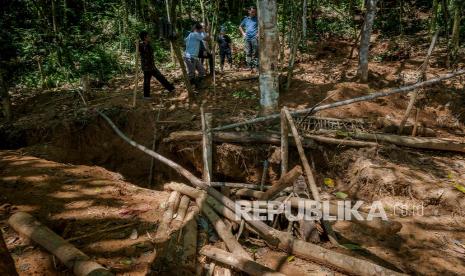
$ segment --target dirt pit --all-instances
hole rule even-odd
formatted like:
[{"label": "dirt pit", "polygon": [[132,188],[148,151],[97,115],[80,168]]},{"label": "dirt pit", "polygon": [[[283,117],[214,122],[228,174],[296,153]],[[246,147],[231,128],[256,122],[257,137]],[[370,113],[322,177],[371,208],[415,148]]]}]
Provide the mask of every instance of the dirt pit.
[{"label": "dirt pit", "polygon": [[[7,225],[6,220],[15,211],[28,211],[64,238],[78,238],[72,243],[115,273],[123,275],[170,274],[175,270],[158,271],[153,268],[157,245],[151,238],[156,231],[169,194],[163,191],[163,184],[170,181],[187,182],[168,167],[155,161],[154,178],[149,186],[150,158],[121,140],[93,109],[103,110],[128,137],[151,149],[153,142],[156,114],[160,108],[163,114],[157,126],[155,150],[178,163],[200,178],[203,170],[200,143],[164,143],[162,139],[175,130],[200,130],[199,102],[190,106],[186,104],[184,92],[169,97],[162,95],[162,89],[154,83],[155,102],[138,101],[137,109],[130,108],[133,75],[116,80],[104,91],[95,91],[96,95],[89,108],[84,108],[76,95],[69,91],[51,91],[33,95],[18,92],[14,98],[17,119],[13,124],[2,124],[0,130],[0,166],[0,226],[21,275],[58,275],[69,274],[66,268],[39,246],[21,237]],[[372,149],[358,149],[318,144],[315,148],[306,151],[323,199],[336,200],[338,192],[345,193],[350,200],[364,200],[367,205],[374,201],[382,202],[391,219],[402,223],[402,229],[397,234],[389,236],[374,232],[350,222],[335,221],[334,228],[343,248],[334,248],[325,238],[318,245],[414,275],[465,275],[465,196],[455,185],[465,185],[465,160],[463,154],[437,152],[386,145],[381,145]],[[370,68],[374,81],[363,85],[351,81],[356,68],[356,60],[331,60],[309,60],[298,64],[290,90],[280,95],[280,105],[292,108],[307,108],[332,95],[326,103],[369,94],[381,89],[401,86],[399,72],[406,74],[416,71],[416,62],[371,63]],[[279,163],[274,158],[279,150],[276,146],[217,143],[214,147],[214,180],[259,184],[263,174],[263,162],[268,159],[270,163],[266,184],[275,184],[280,175]],[[257,116],[258,84],[255,80],[238,80],[250,76],[243,72],[230,72],[218,78],[217,91],[208,90],[203,96],[205,111],[214,113],[214,126],[243,121]],[[463,141],[464,126],[463,105],[463,82],[450,80],[444,84],[430,87],[418,120],[422,125],[433,129],[438,137]],[[283,272],[293,275],[343,275],[333,269],[270,249],[254,235],[240,238],[244,247],[258,262],[281,268]],[[322,112],[319,116],[368,119],[385,118],[398,122],[402,117],[409,97],[400,95]],[[290,148],[290,168],[300,163],[297,150]],[[224,247],[210,230],[203,234],[203,238]],[[117,230],[81,237],[86,234],[120,226]],[[430,77],[443,74],[444,70],[432,68]],[[265,131],[268,126],[258,126],[246,130]],[[333,179],[334,188],[325,184],[325,179]],[[199,268],[205,264],[205,258],[199,258]],[[181,79],[178,71],[169,77],[176,78]]]}]

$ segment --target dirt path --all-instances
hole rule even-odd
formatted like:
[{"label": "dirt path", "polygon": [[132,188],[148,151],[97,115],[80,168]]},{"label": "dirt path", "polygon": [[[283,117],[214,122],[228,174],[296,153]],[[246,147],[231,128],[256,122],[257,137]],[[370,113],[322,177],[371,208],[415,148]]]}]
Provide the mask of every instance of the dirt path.
[{"label": "dirt path", "polygon": [[20,275],[61,275],[67,269],[39,247],[28,242],[7,225],[6,220],[15,211],[28,211],[64,238],[73,238],[100,230],[128,224],[133,224],[125,228],[76,240],[72,243],[104,266],[111,267],[113,271],[127,275],[146,275],[155,256],[153,246],[147,233],[155,233],[160,216],[159,207],[168,199],[168,193],[143,189],[123,181],[121,175],[97,167],[66,165],[28,156],[24,156],[12,151],[2,151],[0,157],[0,228],[5,231],[5,239],[15,261]]}]

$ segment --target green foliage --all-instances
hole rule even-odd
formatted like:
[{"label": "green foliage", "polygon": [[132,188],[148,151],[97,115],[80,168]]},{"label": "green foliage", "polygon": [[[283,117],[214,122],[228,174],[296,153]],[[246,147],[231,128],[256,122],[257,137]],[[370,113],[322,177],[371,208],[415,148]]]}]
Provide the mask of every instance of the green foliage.
[{"label": "green foliage", "polygon": [[236,99],[246,99],[253,100],[257,98],[255,94],[252,92],[244,89],[240,89],[233,92],[232,96]]}]

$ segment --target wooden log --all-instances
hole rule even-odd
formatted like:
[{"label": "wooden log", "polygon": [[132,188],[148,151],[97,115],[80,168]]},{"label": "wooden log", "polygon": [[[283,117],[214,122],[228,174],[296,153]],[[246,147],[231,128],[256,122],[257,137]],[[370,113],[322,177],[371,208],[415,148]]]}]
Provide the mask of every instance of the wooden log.
[{"label": "wooden log", "polygon": [[211,130],[212,120],[212,113],[204,113],[203,107],[201,107],[201,114],[202,132],[203,166],[203,180],[209,184],[212,179],[212,134]]},{"label": "wooden log", "polygon": [[15,264],[11,256],[5,243],[3,237],[1,229],[0,232],[0,275],[7,275],[16,276],[18,275],[15,266]]},{"label": "wooden log", "polygon": [[245,197],[250,198],[250,197],[258,199],[262,198],[264,194],[264,192],[258,190],[254,190],[246,188],[244,188],[237,190],[234,194],[238,197]]},{"label": "wooden log", "polygon": [[281,112],[281,120],[280,124],[281,132],[281,142],[280,146],[281,152],[281,176],[284,176],[287,172],[288,168],[288,164],[289,138],[289,131],[286,116],[283,110]]},{"label": "wooden log", "polygon": [[8,222],[13,229],[23,235],[37,243],[43,247],[55,256],[65,265],[72,270],[75,275],[105,275],[103,276],[114,275],[98,263],[92,261],[89,257],[45,226],[28,213],[22,212],[17,212],[9,218]]},{"label": "wooden log", "polygon": [[[368,261],[349,256],[338,252],[332,251],[314,244],[303,241],[295,238],[291,235],[287,233],[281,232],[279,237],[284,241],[279,244],[279,248],[287,252],[292,252],[293,255],[306,259],[312,260],[318,263],[326,264],[331,264],[333,267],[338,268],[355,275],[380,276],[388,276],[407,275],[383,267]],[[288,239],[286,243],[285,241],[286,235]]]},{"label": "wooden log", "polygon": [[[304,259],[312,260],[316,260],[330,267],[334,267],[350,274],[367,275],[404,275],[367,261],[348,256],[340,253],[336,253],[324,248],[310,243],[299,241],[298,246],[289,246],[293,244],[292,237],[287,233],[277,231],[260,220],[253,220],[247,219],[246,221],[253,229],[257,231],[260,236],[265,239],[270,246],[278,246],[282,249],[293,254],[297,254]],[[221,204],[223,209],[228,209],[233,213],[236,209],[236,204],[230,199],[222,194],[214,188],[207,185],[184,168],[171,160],[157,153],[152,151],[130,139],[122,132],[115,125],[106,115],[99,111],[97,111],[108,123],[112,128],[120,137],[131,145],[149,155],[154,157],[186,178],[192,185],[204,190]],[[325,256],[332,253],[335,253],[331,258],[325,258]]]},{"label": "wooden log", "polygon": [[[432,79],[422,82],[411,85],[406,86],[385,91],[371,93],[367,95],[345,100],[343,100],[328,104],[309,108],[292,111],[290,115],[295,115],[313,113],[324,110],[334,108],[359,102],[373,100],[379,98],[401,93],[405,93],[416,89],[432,85],[433,84],[465,74],[465,69],[462,69],[455,72],[446,74],[437,78]],[[246,125],[261,123],[278,119],[280,117],[280,113],[256,118],[237,123],[217,127],[211,130],[216,131],[222,131],[230,129],[234,129],[238,127],[242,127]]]},{"label": "wooden log", "polygon": [[183,249],[181,258],[182,264],[185,268],[193,274],[195,274],[196,269],[197,251],[197,217],[195,214],[186,224],[184,229]]},{"label": "wooden log", "polygon": [[267,160],[266,159],[263,163],[263,168],[262,177],[260,183],[260,191],[263,191],[264,189],[265,184],[266,180],[266,177],[268,173],[269,161]]},{"label": "wooden log", "polygon": [[214,227],[219,237],[223,240],[227,247],[233,254],[237,256],[241,256],[244,258],[251,259],[247,251],[245,251],[225,224],[215,211],[207,203],[206,204],[201,196],[196,199],[197,204],[201,210],[203,214],[207,217]]},{"label": "wooden log", "polygon": [[206,245],[200,250],[200,254],[218,262],[231,266],[239,270],[251,275],[262,276],[284,276],[284,274],[275,271],[269,268],[249,259],[245,258],[242,256],[237,256],[220,249],[212,246]]},{"label": "wooden log", "polygon": [[302,137],[311,139],[317,142],[321,142],[321,143],[337,145],[343,146],[358,147],[375,147],[379,146],[379,144],[372,142],[368,142],[352,140],[348,140],[333,138],[316,135],[303,135]]},{"label": "wooden log", "polygon": [[189,197],[185,195],[183,195],[180,200],[179,208],[178,209],[177,214],[172,223],[174,228],[178,228],[183,222],[185,218],[190,201]]},{"label": "wooden log", "polygon": [[300,136],[296,127],[295,126],[293,119],[291,115],[286,107],[284,107],[283,110],[295,141],[298,151],[307,179],[308,190],[311,191],[313,198],[317,201],[321,201],[318,189],[315,182],[313,174],[306,156],[305,152],[301,143]]},{"label": "wooden log", "polygon": [[279,182],[274,185],[269,189],[261,195],[260,199],[263,200],[268,200],[272,198],[284,189],[293,185],[293,184],[298,177],[302,175],[302,168],[299,166],[295,166],[294,168],[280,178]]},{"label": "wooden log", "polygon": [[[224,182],[211,182],[211,186],[214,187],[220,187],[239,188],[257,189],[260,189],[261,185],[242,183]],[[270,185],[264,185],[263,188],[265,190],[269,189],[272,186]]]},{"label": "wooden log", "polygon": [[[383,220],[378,217],[373,218],[370,221],[366,220],[367,214],[363,212],[359,211],[360,214],[363,218],[363,220],[358,220],[356,216],[352,216],[353,222],[358,224],[363,227],[367,227],[383,235],[393,235],[399,232],[402,228],[402,224],[396,221],[392,220]],[[305,206],[307,199],[296,197],[291,197],[289,198],[285,197],[281,197],[276,199],[276,201],[285,201],[283,200],[289,201],[293,208],[299,208],[299,201],[301,206]],[[336,202],[330,202],[328,211],[330,215],[334,216],[338,216],[338,207]]]},{"label": "wooden log", "polygon": [[[251,144],[264,144],[281,145],[281,140],[280,135],[270,133],[262,132],[213,132],[213,141],[216,142],[237,143]],[[201,131],[177,131],[172,133],[166,138],[162,141],[166,143],[179,142],[186,142],[199,141],[202,139],[202,135]],[[316,148],[316,145],[314,141],[310,139],[302,139],[302,143],[305,148]],[[295,146],[294,142],[290,141],[290,145]]]},{"label": "wooden log", "polygon": [[154,239],[157,242],[162,242],[168,239],[170,232],[170,224],[172,220],[174,212],[174,208],[176,203],[179,199],[180,195],[180,193],[176,191],[173,191],[170,195],[164,211],[163,216]]},{"label": "wooden log", "polygon": [[[157,150],[155,149],[157,140],[158,132],[157,130],[161,112],[161,110],[162,102],[161,105],[158,109],[157,113],[153,127],[154,131],[153,131],[152,150],[153,151]],[[153,181],[153,177],[155,161],[155,158],[151,157],[150,163],[149,174],[149,180],[148,178],[149,187],[152,187]]]},{"label": "wooden log", "polygon": [[[287,119],[290,128],[295,140],[299,154],[307,179],[307,183],[314,199],[319,202],[321,202],[321,200],[317,186],[310,166],[301,143],[299,134],[295,125],[292,117],[287,108],[288,107],[284,107],[283,110]],[[322,219],[322,224],[330,240],[333,245],[339,246],[336,236],[332,228],[330,223]]]},{"label": "wooden log", "polygon": [[373,141],[391,143],[396,145],[409,147],[414,148],[433,150],[449,151],[460,152],[465,152],[465,143],[448,139],[433,138],[419,137],[410,137],[394,135],[384,134],[375,134],[356,132],[358,133],[348,133],[349,136],[356,139],[369,140]]}]

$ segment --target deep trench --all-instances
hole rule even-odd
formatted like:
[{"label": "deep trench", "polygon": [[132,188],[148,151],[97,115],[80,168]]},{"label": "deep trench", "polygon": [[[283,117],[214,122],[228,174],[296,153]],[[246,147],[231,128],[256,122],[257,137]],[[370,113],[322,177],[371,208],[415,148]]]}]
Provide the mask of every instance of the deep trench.
[{"label": "deep trench", "polygon": [[[150,156],[131,146],[114,133],[107,123],[96,114],[83,120],[65,120],[40,126],[27,128],[13,127],[0,129],[1,148],[12,150],[20,149],[27,154],[41,158],[61,163],[79,165],[99,166],[122,175],[126,181],[145,187],[160,190],[163,183],[174,181],[187,182],[169,167],[155,160],[152,186],[149,187]],[[257,184],[261,182],[264,161],[273,159],[278,147],[264,144],[240,144],[214,143],[213,152],[213,177],[215,181],[225,181]],[[184,167],[198,177],[202,176],[202,158],[201,145],[198,141],[177,143],[165,143],[161,140],[172,131],[183,129],[179,126],[157,128],[157,136],[156,151]],[[153,139],[153,127],[145,127],[152,122],[144,123],[139,119],[147,114],[128,113],[110,114],[111,118],[120,129],[133,140],[151,149]],[[277,181],[279,174],[279,162],[271,162],[266,178],[267,183]],[[312,160],[319,168],[325,168],[327,164],[319,151],[313,151]],[[297,165],[299,159],[297,153],[290,150],[290,166]]]}]

